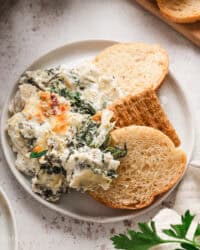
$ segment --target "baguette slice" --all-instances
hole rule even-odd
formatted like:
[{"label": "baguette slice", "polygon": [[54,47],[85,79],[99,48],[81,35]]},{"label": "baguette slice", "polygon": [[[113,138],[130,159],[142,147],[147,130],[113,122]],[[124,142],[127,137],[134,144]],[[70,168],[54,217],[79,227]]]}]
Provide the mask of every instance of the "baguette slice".
[{"label": "baguette slice", "polygon": [[95,59],[94,62],[103,72],[109,76],[115,76],[117,83],[125,93],[130,94],[135,94],[149,88],[157,89],[160,85],[168,72],[169,62],[168,56],[165,50],[158,45],[149,45],[141,43],[119,43],[107,48],[98,54]]},{"label": "baguette slice", "polygon": [[[132,125],[142,125],[152,127],[158,129],[171,138],[175,146],[180,146],[180,140],[175,130],[170,122],[167,117],[161,105],[157,96],[156,95],[154,90],[148,89],[134,96],[130,95],[122,99],[107,108],[113,111],[113,121],[115,121],[115,126],[119,128]],[[97,121],[100,121],[101,117],[101,113],[99,112],[92,118]]]},{"label": "baguette slice", "polygon": [[174,22],[179,23],[192,23],[197,21],[200,20],[200,1],[198,0],[157,0],[158,5],[162,14],[169,19]]},{"label": "baguette slice", "polygon": [[126,143],[128,151],[127,155],[123,158],[121,158],[120,165],[118,169],[118,176],[112,183],[109,189],[105,191],[101,188],[97,187],[95,191],[88,193],[94,198],[109,207],[123,209],[140,209],[150,205],[155,199],[158,196],[172,188],[182,176],[184,172],[186,164],[186,155],[182,150],[176,149],[170,139],[160,131],[153,128],[142,126],[131,126],[114,130],[111,134],[112,144],[122,146]]}]

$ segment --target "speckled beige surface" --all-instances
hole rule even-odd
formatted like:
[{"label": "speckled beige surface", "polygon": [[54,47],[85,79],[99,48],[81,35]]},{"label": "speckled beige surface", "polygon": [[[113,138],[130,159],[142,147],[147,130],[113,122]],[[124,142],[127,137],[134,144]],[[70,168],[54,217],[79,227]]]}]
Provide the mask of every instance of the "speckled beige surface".
[{"label": "speckled beige surface", "polygon": [[[55,1],[51,0],[35,1],[25,0],[7,1],[0,2],[1,13],[0,18],[0,81],[1,87],[0,98],[1,109],[9,88],[13,85],[16,78],[31,62],[44,53],[67,42],[84,39],[107,39],[159,43],[168,50],[171,62],[170,67],[172,72],[186,89],[189,97],[193,101],[194,112],[196,116],[197,140],[194,158],[200,159],[200,117],[199,113],[200,107],[200,77],[199,73],[200,57],[200,50],[157,19],[139,7],[134,1],[122,0],[59,0]],[[138,220],[146,220],[155,215],[160,207],[174,207],[177,211],[182,212],[187,208],[199,213],[200,201],[199,187],[200,183],[200,169],[190,169],[187,173],[177,192],[173,193],[169,199],[151,213],[136,219],[119,223],[102,225],[87,223],[61,216],[45,208],[32,199],[16,182],[2,156],[1,158],[0,175],[0,184],[6,191],[14,209],[16,216],[19,235],[19,250],[80,250],[104,250],[113,249],[109,239],[114,233],[123,232],[128,228],[134,226]]]}]

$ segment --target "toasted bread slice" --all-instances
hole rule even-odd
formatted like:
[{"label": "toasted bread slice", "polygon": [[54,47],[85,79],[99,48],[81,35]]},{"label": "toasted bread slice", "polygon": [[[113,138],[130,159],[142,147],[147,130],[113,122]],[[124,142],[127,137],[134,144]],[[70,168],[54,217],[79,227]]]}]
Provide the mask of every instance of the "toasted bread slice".
[{"label": "toasted bread slice", "polygon": [[126,143],[128,151],[127,155],[120,160],[120,165],[118,169],[118,176],[111,184],[110,188],[106,191],[97,187],[95,191],[89,193],[92,197],[110,207],[122,209],[141,209],[151,204],[157,196],[167,191],[174,186],[184,173],[186,162],[186,154],[181,150],[175,148],[172,142],[168,137],[158,130],[156,129],[144,126],[130,126],[114,130],[111,134],[112,144],[123,147],[124,143]]},{"label": "toasted bread slice", "polygon": [[196,0],[157,0],[158,5],[162,14],[172,21],[178,23],[192,23],[197,21],[200,20],[200,1]]},{"label": "toasted bread slice", "polygon": [[169,62],[167,53],[164,49],[157,45],[149,45],[141,43],[119,43],[107,48],[98,54],[95,59],[94,62],[103,72],[110,76],[115,76],[117,83],[125,93],[130,94],[135,94],[149,88],[157,89],[160,85],[168,72]]},{"label": "toasted bread slice", "polygon": [[[161,105],[157,96],[156,95],[154,90],[148,89],[134,96],[130,95],[122,99],[107,108],[113,111],[113,121],[115,121],[115,126],[120,128],[131,125],[142,125],[151,127],[159,129],[161,131],[169,137],[170,137],[176,147],[180,145],[180,140],[175,130],[170,122],[167,117]],[[100,120],[101,114],[99,111],[94,117],[95,120]]]}]

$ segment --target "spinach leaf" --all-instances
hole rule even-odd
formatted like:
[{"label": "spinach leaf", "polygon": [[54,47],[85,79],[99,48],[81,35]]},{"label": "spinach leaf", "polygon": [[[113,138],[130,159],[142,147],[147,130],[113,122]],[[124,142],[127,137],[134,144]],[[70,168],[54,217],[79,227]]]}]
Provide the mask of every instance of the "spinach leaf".
[{"label": "spinach leaf", "polygon": [[48,150],[43,150],[45,151],[37,152],[32,151],[30,155],[30,158],[38,158],[46,154]]},{"label": "spinach leaf", "polygon": [[110,146],[104,149],[104,151],[105,153],[110,152],[112,155],[114,159],[118,159],[122,157],[126,156],[127,152],[127,148],[126,144],[124,144],[124,148],[123,149],[116,146]]},{"label": "spinach leaf", "polygon": [[80,112],[78,113],[85,114],[93,115],[97,112],[96,111],[92,105],[88,102],[82,99],[81,98],[81,93],[79,92],[75,92],[69,91],[65,88],[60,88],[62,89],[56,88],[55,86],[51,88],[51,91],[60,95],[61,96],[62,96],[69,100],[71,105],[73,108],[75,112]]},{"label": "spinach leaf", "polygon": [[76,135],[77,145],[78,147],[85,146],[83,145],[91,146],[93,139],[96,135],[99,124],[94,121],[90,119],[88,119],[83,125],[79,131],[78,131]]}]

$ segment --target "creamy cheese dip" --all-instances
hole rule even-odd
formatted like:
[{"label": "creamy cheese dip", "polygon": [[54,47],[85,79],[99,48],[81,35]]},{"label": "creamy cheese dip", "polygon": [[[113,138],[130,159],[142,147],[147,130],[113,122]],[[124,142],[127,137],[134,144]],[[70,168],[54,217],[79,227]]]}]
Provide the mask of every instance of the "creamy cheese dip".
[{"label": "creamy cheese dip", "polygon": [[[104,75],[91,63],[88,62],[75,68],[68,69],[64,66],[49,69],[30,71],[25,72],[19,80],[19,88],[9,107],[11,116],[8,121],[8,131],[12,144],[13,151],[17,153],[16,166],[23,173],[31,178],[33,191],[39,194],[45,199],[53,202],[59,200],[61,194],[72,188],[81,191],[93,190],[97,186],[108,189],[112,179],[117,177],[117,169],[120,163],[118,159],[126,154],[126,148],[122,149],[109,146],[109,134],[115,124],[111,122],[112,112],[104,108],[125,94],[115,85],[115,79],[108,78]],[[102,116],[100,124],[93,120],[92,117],[98,110],[102,110]]]},{"label": "creamy cheese dip", "polygon": [[125,96],[127,94],[118,86],[114,77],[109,77],[102,73],[94,64],[90,62],[86,62],[74,68],[70,69],[63,65],[56,68],[49,69],[43,70],[27,71],[21,78],[19,82],[23,84],[26,83],[30,83],[37,86],[42,90],[48,90],[65,95],[65,91],[62,90],[65,88],[72,91],[77,91],[81,94],[81,98],[85,100],[91,104],[96,111],[101,110],[121,97]]}]

